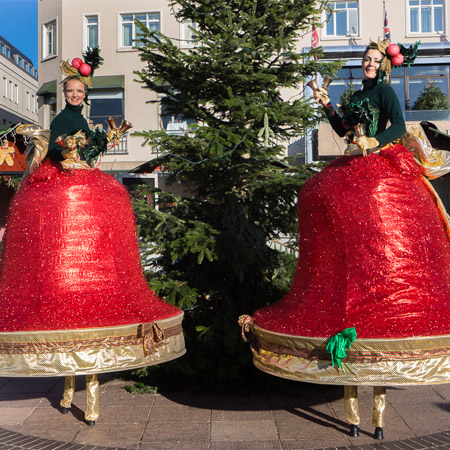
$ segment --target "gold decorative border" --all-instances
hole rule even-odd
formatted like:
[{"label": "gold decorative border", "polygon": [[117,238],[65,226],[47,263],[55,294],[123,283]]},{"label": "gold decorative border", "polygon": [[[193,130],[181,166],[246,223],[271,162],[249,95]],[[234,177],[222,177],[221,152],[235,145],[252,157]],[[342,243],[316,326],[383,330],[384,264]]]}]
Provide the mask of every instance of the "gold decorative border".
[{"label": "gold decorative border", "polygon": [[251,345],[255,366],[261,370],[276,376],[302,381],[323,384],[364,385],[383,386],[450,383],[450,335],[395,339],[357,339],[347,351],[347,358],[342,360],[343,370],[332,366],[330,356],[326,351],[326,338],[315,338],[286,335],[266,330],[253,324],[252,329],[255,338]]},{"label": "gold decorative border", "polygon": [[91,374],[132,369],[161,363],[180,357],[186,352],[181,324],[183,317],[183,313],[173,317],[157,321],[151,323],[89,329],[42,331],[26,331],[6,333],[0,333],[0,376],[18,377],[35,376],[59,376],[83,374]]}]

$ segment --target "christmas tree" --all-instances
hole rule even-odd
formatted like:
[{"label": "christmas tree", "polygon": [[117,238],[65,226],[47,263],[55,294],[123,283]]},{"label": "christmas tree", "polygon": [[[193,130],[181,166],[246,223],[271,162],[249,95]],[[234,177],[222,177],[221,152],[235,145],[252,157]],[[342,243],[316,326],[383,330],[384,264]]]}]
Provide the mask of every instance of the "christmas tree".
[{"label": "christmas tree", "polygon": [[[140,25],[141,58],[145,65],[138,74],[145,87],[160,94],[162,111],[168,116],[181,115],[192,124],[183,135],[170,135],[163,130],[138,133],[162,155],[158,162],[169,176],[169,182],[181,183],[190,193],[184,196],[173,196],[160,191],[158,200],[171,208],[157,210],[150,208],[143,197],[135,202],[141,237],[152,245],[153,260],[159,269],[148,274],[151,285],[158,294],[185,310],[184,324],[188,354],[173,365],[200,380],[234,380],[243,374],[242,368],[252,365],[248,349],[242,342],[237,321],[238,317],[279,299],[289,288],[297,262],[296,256],[287,250],[297,250],[297,223],[296,200],[298,189],[317,169],[313,166],[294,166],[284,159],[287,144],[305,135],[306,130],[316,124],[319,116],[313,102],[303,96],[304,82],[317,73],[332,74],[339,65],[319,62],[320,48],[303,51],[297,49],[298,39],[302,34],[310,34],[313,26],[317,26],[322,6],[315,0],[220,0],[182,1],[171,4],[177,21],[195,23],[195,41],[189,51],[182,51],[177,41]],[[274,242],[287,235],[294,238],[280,250],[275,249]]]},{"label": "christmas tree", "polygon": [[449,109],[449,104],[447,95],[444,93],[436,83],[431,82],[430,85],[423,90],[418,97],[413,107],[413,110],[445,110]]}]

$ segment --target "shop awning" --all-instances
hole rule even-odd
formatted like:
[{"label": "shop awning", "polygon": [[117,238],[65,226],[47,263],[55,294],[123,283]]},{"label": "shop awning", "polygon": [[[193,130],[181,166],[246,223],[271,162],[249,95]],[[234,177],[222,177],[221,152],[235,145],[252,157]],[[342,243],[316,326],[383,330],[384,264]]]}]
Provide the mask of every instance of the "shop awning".
[{"label": "shop awning", "polygon": [[37,92],[37,94],[38,96],[43,95],[47,95],[51,94],[56,95],[56,80],[51,80],[53,81],[46,82],[41,86]]}]

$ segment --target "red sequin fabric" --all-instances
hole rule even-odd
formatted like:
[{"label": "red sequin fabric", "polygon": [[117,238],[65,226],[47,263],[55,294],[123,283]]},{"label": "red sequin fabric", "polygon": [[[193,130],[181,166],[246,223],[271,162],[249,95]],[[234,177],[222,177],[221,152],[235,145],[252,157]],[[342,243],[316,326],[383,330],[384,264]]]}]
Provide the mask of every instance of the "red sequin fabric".
[{"label": "red sequin fabric", "polygon": [[150,322],[175,316],[181,313],[179,309],[164,302],[150,290],[141,270],[134,217],[127,190],[109,175],[96,170],[61,170],[59,165],[45,159],[43,164],[26,180],[15,196],[10,209],[4,243],[0,276],[0,332],[35,330],[47,330],[104,327]]},{"label": "red sequin fabric", "polygon": [[329,337],[349,327],[355,327],[359,338],[398,338],[450,334],[450,249],[446,223],[436,204],[436,198],[422,178],[420,168],[413,159],[413,154],[399,144],[367,157],[341,157],[309,180],[300,191],[298,202],[299,226],[299,258],[298,267],[289,294],[274,304],[256,311],[253,316],[255,324],[267,330],[290,335],[314,337]]}]

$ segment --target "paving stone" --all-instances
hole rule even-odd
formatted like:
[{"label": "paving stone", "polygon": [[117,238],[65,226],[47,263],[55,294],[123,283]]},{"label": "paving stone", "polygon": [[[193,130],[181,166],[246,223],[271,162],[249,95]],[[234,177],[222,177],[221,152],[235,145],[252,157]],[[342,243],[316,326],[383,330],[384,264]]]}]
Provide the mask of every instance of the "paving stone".
[{"label": "paving stone", "polygon": [[231,421],[260,420],[265,421],[274,419],[272,411],[268,410],[257,410],[259,411],[251,410],[236,411],[228,410],[218,410],[212,409],[211,421]]},{"label": "paving stone", "polygon": [[249,441],[260,440],[265,441],[278,439],[277,429],[273,421],[252,421],[242,421],[238,422],[234,421],[226,422],[213,422],[211,426],[211,442],[230,441]]},{"label": "paving stone", "polygon": [[159,405],[155,404],[151,410],[149,418],[150,422],[210,422],[211,418],[211,411],[208,409],[203,409],[180,405]]},{"label": "paving stone", "polygon": [[157,423],[149,422],[145,430],[142,440],[142,445],[152,443],[157,444],[170,442],[185,445],[190,444],[194,450],[197,445],[204,445],[210,442],[210,423],[186,423],[182,422],[162,423]]},{"label": "paving stone", "polygon": [[244,442],[222,442],[212,443],[210,449],[213,450],[283,450],[282,444],[277,441],[246,441]]},{"label": "paving stone", "polygon": [[81,428],[73,440],[73,442],[81,444],[111,445],[111,443],[119,444],[121,442],[125,444],[129,443],[133,444],[141,441],[144,431],[144,426],[142,425],[129,424],[125,423],[121,424],[104,424],[96,423],[95,427],[90,427],[86,426]]},{"label": "paving stone", "polygon": [[23,423],[27,418],[31,416],[31,415],[35,409],[34,407],[28,407],[12,408],[4,407],[0,406],[1,425],[7,427],[14,425],[19,425]]}]

